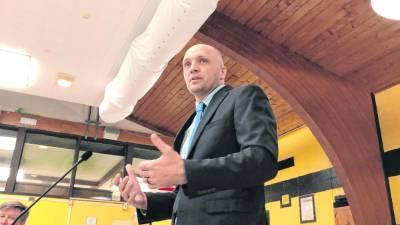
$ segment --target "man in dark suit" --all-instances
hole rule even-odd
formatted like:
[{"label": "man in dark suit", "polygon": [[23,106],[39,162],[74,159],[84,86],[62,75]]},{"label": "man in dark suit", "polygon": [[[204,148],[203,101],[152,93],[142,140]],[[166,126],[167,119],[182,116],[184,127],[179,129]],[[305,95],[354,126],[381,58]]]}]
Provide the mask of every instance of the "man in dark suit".
[{"label": "man in dark suit", "polygon": [[192,47],[186,52],[183,61],[183,69],[184,79],[188,89],[195,97],[197,110],[182,127],[177,136],[172,147],[165,143],[155,134],[151,135],[152,142],[161,152],[160,158],[141,163],[139,167],[140,173],[146,183],[153,187],[176,186],[176,191],[168,193],[143,193],[140,188],[132,171],[131,166],[127,165],[128,176],[122,179],[118,177],[114,180],[119,186],[123,198],[130,204],[138,208],[138,218],[140,223],[167,219],[172,218],[172,224],[183,225],[225,224],[234,225],[266,225],[266,218],[264,192],[264,182],[275,177],[277,170],[277,142],[276,123],[271,107],[263,90],[253,85],[245,85],[235,88],[225,85],[226,70],[221,53],[212,46],[200,44]]}]

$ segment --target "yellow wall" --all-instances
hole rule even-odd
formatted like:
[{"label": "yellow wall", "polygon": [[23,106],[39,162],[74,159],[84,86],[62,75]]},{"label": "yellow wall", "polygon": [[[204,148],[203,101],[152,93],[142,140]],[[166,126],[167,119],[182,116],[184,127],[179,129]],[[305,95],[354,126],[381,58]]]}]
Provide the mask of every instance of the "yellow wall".
[{"label": "yellow wall", "polygon": [[391,194],[394,212],[395,216],[396,224],[400,224],[400,183],[400,175],[392,177],[389,177],[389,183],[391,190]]},{"label": "yellow wall", "polygon": [[136,215],[136,211],[133,207],[128,207],[124,204],[120,202],[114,202],[92,201],[85,200],[73,200],[72,203],[70,221],[69,225],[80,225],[86,224],[86,219],[89,217],[95,217],[97,222],[96,225],[130,225],[137,224]]},{"label": "yellow wall", "polygon": [[170,225],[171,224],[171,220],[163,220],[165,221],[153,222],[152,225]]},{"label": "yellow wall", "polygon": [[[379,121],[381,132],[384,152],[388,152],[400,148],[400,85],[398,85],[393,87],[376,94],[375,96]],[[389,177],[389,184],[391,192],[392,202],[394,212],[395,216],[396,224],[400,224],[400,175],[392,177]]]},{"label": "yellow wall", "polygon": [[328,158],[309,128],[305,127],[285,135],[279,139],[278,146],[279,144],[279,155],[278,157],[280,161],[294,156],[294,162],[295,166],[279,171],[277,177],[270,181],[265,184],[271,184],[297,177],[315,172],[326,169],[331,168],[332,166]]},{"label": "yellow wall", "polygon": [[389,151],[395,149],[400,148],[400,102],[400,84],[389,89],[383,91],[375,95],[378,116],[380,125],[384,151]]},{"label": "yellow wall", "polygon": [[[288,134],[279,139],[279,160],[288,159],[286,158],[294,157],[294,162],[295,166],[279,171],[277,177],[266,183],[268,185],[280,182],[326,169],[333,167],[322,148],[310,130],[306,127],[304,127]],[[333,225],[335,223],[333,207],[334,197],[338,195],[343,195],[344,193],[342,188],[337,188],[316,193],[314,193],[314,198],[316,213],[316,222],[308,223],[306,224]],[[266,208],[270,211],[270,219],[271,225],[295,225],[300,224],[299,197],[291,197],[291,207],[280,208],[280,201],[271,202],[266,204]]]},{"label": "yellow wall", "polygon": [[[32,208],[26,225],[82,225],[86,224],[87,217],[96,217],[96,225],[134,225],[138,224],[136,220],[135,210],[131,207],[125,208],[123,203],[115,202],[109,202],[73,199],[72,200],[51,198],[43,198]],[[0,203],[6,201],[19,201],[28,206],[33,202],[29,201],[27,196],[5,195],[0,195]]]}]

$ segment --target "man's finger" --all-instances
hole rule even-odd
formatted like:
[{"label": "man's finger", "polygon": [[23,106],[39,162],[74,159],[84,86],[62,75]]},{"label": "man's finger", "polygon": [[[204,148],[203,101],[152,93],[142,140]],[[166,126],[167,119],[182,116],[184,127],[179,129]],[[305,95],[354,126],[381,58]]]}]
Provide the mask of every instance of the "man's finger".
[{"label": "man's finger", "polygon": [[160,150],[161,154],[165,154],[170,152],[171,150],[172,152],[172,147],[166,143],[156,134],[151,134],[150,138],[153,144]]},{"label": "man's finger", "polygon": [[143,204],[145,200],[143,196],[144,195],[137,194],[134,199],[136,203]]},{"label": "man's finger", "polygon": [[121,180],[121,176],[118,172],[117,174],[114,178],[112,184],[118,186],[119,186]]},{"label": "man's finger", "polygon": [[128,181],[129,180],[127,176],[126,176],[122,179],[121,180],[119,184],[119,191],[122,192],[125,190],[125,187]]},{"label": "man's finger", "polygon": [[128,199],[125,199],[125,200],[128,204],[133,205],[135,206],[134,197],[135,199],[135,194],[131,194],[133,195],[130,195]]},{"label": "man's finger", "polygon": [[153,165],[155,160],[145,160],[147,161],[140,162],[138,167],[139,171],[139,175],[142,177],[145,176],[143,175],[144,171],[148,171],[152,169]]},{"label": "man's finger", "polygon": [[120,191],[122,197],[126,200],[126,198],[128,198],[129,194],[128,196],[129,192],[127,191],[127,187],[126,187],[129,180],[130,179],[126,176],[125,176],[120,183],[119,187],[119,191]]},{"label": "man's finger", "polygon": [[125,167],[129,178],[131,179],[135,179],[135,176],[133,172],[133,168],[132,168],[131,164],[127,164]]},{"label": "man's finger", "polygon": [[131,165],[132,164],[127,164],[125,168],[126,168],[130,182],[132,183],[132,188],[134,192],[141,192],[141,189],[135,175],[134,174],[133,169]]},{"label": "man's finger", "polygon": [[151,177],[151,173],[147,171],[143,170],[140,171],[140,175],[144,180],[144,178]]}]

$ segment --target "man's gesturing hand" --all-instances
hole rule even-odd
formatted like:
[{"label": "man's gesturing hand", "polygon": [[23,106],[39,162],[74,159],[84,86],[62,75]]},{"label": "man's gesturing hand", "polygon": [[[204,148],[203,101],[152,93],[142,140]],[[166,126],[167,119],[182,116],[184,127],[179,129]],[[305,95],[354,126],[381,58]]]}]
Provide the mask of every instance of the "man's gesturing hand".
[{"label": "man's gesturing hand", "polygon": [[150,138],[152,142],[160,151],[161,155],[158,159],[142,162],[139,166],[140,175],[143,177],[144,182],[147,182],[152,188],[156,188],[172,186],[183,184],[187,183],[186,176],[184,166],[184,162],[181,158],[179,154],[169,145],[162,141],[160,137],[156,134],[152,134]]},{"label": "man's gesturing hand", "polygon": [[145,194],[143,193],[135,176],[133,172],[132,166],[129,164],[126,165],[126,171],[127,169],[128,176],[126,176],[122,179],[119,173],[114,179],[113,184],[114,184],[120,187],[119,188],[121,195],[125,201],[129,204],[137,208],[142,209],[147,209],[147,198]]}]

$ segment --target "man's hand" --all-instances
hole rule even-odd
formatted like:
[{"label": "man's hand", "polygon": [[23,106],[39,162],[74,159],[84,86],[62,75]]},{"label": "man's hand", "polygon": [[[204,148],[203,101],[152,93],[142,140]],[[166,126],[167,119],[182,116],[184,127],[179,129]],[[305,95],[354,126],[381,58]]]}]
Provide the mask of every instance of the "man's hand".
[{"label": "man's hand", "polygon": [[151,188],[156,188],[172,186],[183,184],[187,183],[186,175],[184,167],[184,162],[181,158],[179,154],[170,146],[161,140],[159,136],[153,133],[150,137],[152,142],[161,152],[161,156],[157,159],[144,162],[140,163],[139,168],[139,172],[145,182],[149,184]]},{"label": "man's hand", "polygon": [[126,166],[126,171],[127,169],[128,176],[126,176],[122,179],[120,175],[118,173],[114,179],[113,184],[119,186],[119,190],[124,200],[129,204],[137,208],[142,209],[147,209],[147,198],[145,194],[143,193],[135,176],[133,173],[132,165],[128,164]]}]

